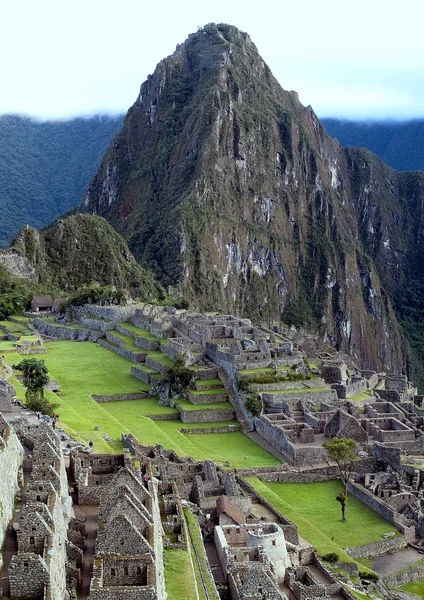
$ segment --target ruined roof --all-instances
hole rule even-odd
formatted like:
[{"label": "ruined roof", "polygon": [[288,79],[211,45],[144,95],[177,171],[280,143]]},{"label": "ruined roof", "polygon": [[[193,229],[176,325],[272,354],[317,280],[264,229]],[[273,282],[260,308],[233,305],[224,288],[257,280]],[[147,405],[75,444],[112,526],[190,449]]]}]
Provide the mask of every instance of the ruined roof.
[{"label": "ruined roof", "polygon": [[53,299],[51,295],[41,295],[39,296],[34,296],[32,302],[39,308],[47,308],[52,306],[53,304]]}]

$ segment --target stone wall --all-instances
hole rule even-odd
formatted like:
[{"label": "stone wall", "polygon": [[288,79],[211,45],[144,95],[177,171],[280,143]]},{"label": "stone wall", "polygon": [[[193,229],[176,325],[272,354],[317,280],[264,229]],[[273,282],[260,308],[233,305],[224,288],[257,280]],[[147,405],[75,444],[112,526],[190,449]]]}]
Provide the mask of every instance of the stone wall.
[{"label": "stone wall", "polygon": [[145,362],[145,355],[141,353],[136,353],[124,347],[120,346],[116,346],[109,343],[103,339],[97,339],[98,343],[103,346],[113,351],[134,363],[141,363]]},{"label": "stone wall", "polygon": [[424,579],[424,560],[421,560],[413,565],[394,574],[386,575],[382,578],[382,582],[387,586],[394,587],[398,587],[411,582],[415,581],[419,581]]},{"label": "stone wall", "polygon": [[177,404],[176,406],[181,416],[182,423],[208,422],[225,421],[229,421],[234,419],[234,411],[231,409],[219,409],[201,410],[191,411],[185,410]]},{"label": "stone wall", "polygon": [[188,434],[193,433],[198,434],[221,433],[230,433],[240,431],[240,425],[229,425],[224,427],[202,428],[203,427],[190,429],[188,428],[180,429],[179,431],[184,434]]},{"label": "stone wall", "polygon": [[336,401],[338,397],[336,390],[330,389],[319,391],[304,391],[300,389],[292,392],[280,394],[271,392],[263,394],[264,403],[270,406],[277,407],[281,407],[287,400],[294,401],[311,402],[318,405],[321,402],[330,402]]},{"label": "stone wall", "polygon": [[407,543],[403,535],[398,536],[377,541],[366,545],[343,549],[353,558],[367,558],[395,552],[406,547]]},{"label": "stone wall", "polygon": [[[3,545],[5,532],[12,517],[14,508],[14,500],[15,494],[18,490],[21,477],[21,468],[23,456],[23,449],[13,428],[7,427],[3,432],[3,436],[0,435],[0,549]],[[0,553],[0,568],[2,562]],[[0,434],[2,430],[0,425]]]},{"label": "stone wall", "polygon": [[349,482],[347,488],[350,493],[393,525],[404,534],[407,542],[412,542],[415,538],[415,527],[410,525],[396,510],[374,495],[363,487],[352,482]]},{"label": "stone wall", "polygon": [[145,398],[150,394],[147,392],[139,392],[141,393],[117,394],[109,396],[102,395],[92,394],[92,398],[98,403],[118,401],[135,400]]},{"label": "stone wall", "polygon": [[221,394],[196,394],[189,390],[187,392],[187,396],[190,402],[195,405],[209,404],[213,404],[219,402],[226,402],[228,399],[227,395],[225,392]]},{"label": "stone wall", "polygon": [[263,415],[255,418],[255,427],[258,433],[270,443],[287,458],[287,460],[297,466],[319,462],[327,462],[327,454],[323,446],[294,445],[286,436],[283,430],[273,424],[267,417]]},{"label": "stone wall", "polygon": [[283,381],[272,383],[266,383],[262,384],[258,383],[250,383],[249,385],[252,390],[257,391],[274,391],[284,389],[296,390],[303,389],[310,387],[324,387],[325,385],[324,380],[320,379],[315,380],[295,381]]},{"label": "stone wall", "polygon": [[40,334],[62,340],[89,341],[97,341],[103,334],[102,332],[94,331],[82,328],[70,328],[56,324],[49,323],[38,317],[34,319],[34,326]]}]

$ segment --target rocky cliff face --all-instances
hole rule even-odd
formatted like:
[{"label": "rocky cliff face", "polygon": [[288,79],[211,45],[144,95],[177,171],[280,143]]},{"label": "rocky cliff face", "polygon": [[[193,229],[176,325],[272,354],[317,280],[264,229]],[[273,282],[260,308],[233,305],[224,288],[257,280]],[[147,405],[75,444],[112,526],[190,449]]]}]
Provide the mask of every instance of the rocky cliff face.
[{"label": "rocky cliff face", "polygon": [[368,151],[342,148],[328,136],[311,108],[302,107],[295,92],[286,92],[280,87],[247,34],[227,25],[209,25],[189,37],[171,56],[162,61],[141,87],[139,96],[127,115],[121,132],[113,141],[82,203],[85,211],[105,217],[127,240],[130,248],[142,265],[153,270],[163,284],[179,287],[190,302],[202,309],[226,311],[270,322],[280,320],[313,326],[334,345],[349,352],[360,364],[400,372],[406,364],[399,324],[393,309],[393,300],[408,279],[408,256],[419,246],[423,231],[424,174],[397,173]]},{"label": "rocky cliff face", "polygon": [[[23,228],[13,242],[9,250],[0,252],[0,262],[14,274],[23,277],[27,271],[31,271],[32,279],[47,290],[60,290],[65,293],[74,291],[86,285],[94,283],[122,288],[139,297],[152,300],[160,295],[160,291],[151,273],[144,270],[136,261],[130,252],[126,243],[103,218],[88,215],[78,214],[57,221],[47,228],[41,231],[28,227]],[[27,267],[25,272],[14,272],[11,266],[22,263]],[[3,256],[7,257],[9,261],[2,261]],[[10,257],[16,259],[11,262]]]}]

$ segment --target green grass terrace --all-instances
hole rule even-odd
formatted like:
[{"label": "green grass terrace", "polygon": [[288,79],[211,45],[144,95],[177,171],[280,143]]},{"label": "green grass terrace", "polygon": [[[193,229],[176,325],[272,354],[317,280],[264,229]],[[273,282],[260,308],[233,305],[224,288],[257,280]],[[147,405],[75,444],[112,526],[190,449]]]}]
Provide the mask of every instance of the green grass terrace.
[{"label": "green grass terrace", "polygon": [[[130,374],[132,362],[102,346],[92,342],[57,341],[46,343],[47,354],[41,355],[49,370],[50,379],[58,381],[61,387],[58,394],[48,393],[52,400],[59,403],[58,411],[61,426],[76,439],[85,442],[93,441],[95,451],[101,453],[122,452],[121,436],[122,432],[131,433],[143,444],[152,445],[159,443],[183,456],[192,456],[197,460],[211,459],[225,466],[228,460],[232,467],[271,466],[280,464],[279,461],[240,432],[222,433],[190,433],[185,431],[203,428],[212,430],[229,425],[237,425],[237,421],[185,424],[178,420],[152,420],[148,415],[158,415],[174,417],[178,412],[175,408],[159,405],[156,398],[144,398],[133,400],[97,403],[93,398],[92,394],[109,396],[149,391],[150,387]],[[14,352],[6,356],[9,364],[17,364],[22,358]],[[17,396],[24,399],[24,388],[14,377],[11,383],[17,382]],[[110,442],[105,441],[103,433],[111,438]],[[156,350],[153,354],[166,356]],[[211,404],[209,408],[216,408],[218,404]],[[101,430],[94,430],[94,426],[99,426]]]},{"label": "green grass terrace", "polygon": [[[276,483],[264,482],[255,477],[250,477],[246,480],[279,511],[298,526],[300,536],[316,547],[321,556],[334,551],[343,562],[355,562],[342,548],[360,546],[380,540],[385,533],[397,531],[394,527],[361,502],[349,494],[346,509],[346,521],[342,522],[340,505],[336,498],[342,487],[340,481],[334,481],[311,483]],[[360,565],[361,571],[366,569]]]}]

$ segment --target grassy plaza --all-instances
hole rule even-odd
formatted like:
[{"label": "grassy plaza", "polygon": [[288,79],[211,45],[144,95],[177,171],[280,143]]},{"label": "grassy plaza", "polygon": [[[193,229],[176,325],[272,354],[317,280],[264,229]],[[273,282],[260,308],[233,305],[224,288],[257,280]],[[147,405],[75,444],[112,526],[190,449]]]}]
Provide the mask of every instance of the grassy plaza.
[{"label": "grassy plaza", "polygon": [[342,548],[359,546],[380,540],[385,533],[397,531],[394,527],[365,505],[349,494],[346,510],[346,521],[342,522],[340,505],[336,498],[342,487],[341,481],[333,481],[309,483],[279,483],[263,482],[253,476],[247,481],[279,511],[298,526],[300,536],[316,547],[321,556],[331,552],[338,554],[343,561],[352,562],[353,560]]}]

